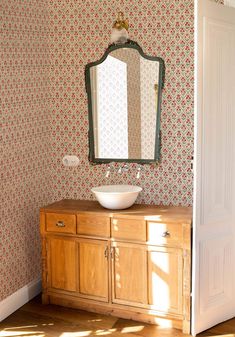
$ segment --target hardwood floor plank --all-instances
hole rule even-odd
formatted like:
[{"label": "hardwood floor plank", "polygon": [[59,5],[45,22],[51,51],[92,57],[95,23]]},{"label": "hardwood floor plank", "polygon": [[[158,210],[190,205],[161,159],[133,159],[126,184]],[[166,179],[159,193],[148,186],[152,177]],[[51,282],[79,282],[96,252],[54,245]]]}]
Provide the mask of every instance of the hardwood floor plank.
[{"label": "hardwood floor plank", "polygon": [[60,319],[53,317],[48,317],[39,313],[29,312],[22,310],[18,310],[1,323],[0,322],[1,333],[1,337],[16,336],[33,336],[31,335],[40,336],[51,336],[55,337],[60,336],[65,333],[74,333],[88,331],[93,331],[88,326],[77,323],[79,322],[74,323],[60,318]]},{"label": "hardwood floor plank", "polygon": [[32,312],[36,313],[40,312],[40,314],[47,317],[51,317],[64,320],[71,323],[80,324],[93,327],[95,329],[108,329],[112,328],[115,323],[117,322],[118,318],[112,316],[108,316],[100,314],[88,312],[82,310],[69,308],[64,307],[55,305],[44,305],[36,299],[36,301],[31,301],[23,306],[20,310],[27,312]]},{"label": "hardwood floor plank", "polygon": [[114,326],[114,328],[121,330],[123,334],[128,331],[133,331],[134,334],[140,337],[156,337],[160,336],[165,337],[171,336],[169,337],[178,337],[189,336],[182,333],[182,331],[176,329],[168,328],[163,328],[156,325],[145,324],[145,323],[128,320],[122,319],[118,319],[118,320]]},{"label": "hardwood floor plank", "polygon": [[[189,336],[184,334],[179,330],[171,328],[164,328],[154,325],[147,324],[130,320],[120,319],[111,316],[107,316],[99,314],[52,305],[42,305],[40,297],[36,297],[0,323],[0,336],[3,337],[88,337],[102,336],[119,337],[184,337]],[[235,337],[235,318],[222,324],[216,326],[198,335],[198,337]]]}]

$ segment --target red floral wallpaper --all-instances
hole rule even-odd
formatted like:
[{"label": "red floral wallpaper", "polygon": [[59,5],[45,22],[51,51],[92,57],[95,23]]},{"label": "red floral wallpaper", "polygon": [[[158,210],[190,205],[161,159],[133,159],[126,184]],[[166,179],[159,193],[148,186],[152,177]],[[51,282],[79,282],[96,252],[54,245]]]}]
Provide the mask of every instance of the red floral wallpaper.
[{"label": "red floral wallpaper", "polygon": [[[51,97],[50,105],[51,113],[51,139],[53,164],[52,179],[54,199],[59,199],[63,197],[70,198],[92,199],[91,187],[102,184],[124,183],[137,184],[144,188],[137,202],[144,203],[182,205],[192,205],[192,185],[191,158],[193,151],[193,97],[194,77],[194,0],[162,1],[158,0],[140,1],[128,0],[78,1],[72,0],[48,1],[49,26],[48,40],[50,69],[49,76],[49,86]],[[166,78],[163,96],[161,125],[162,133],[162,159],[159,165],[145,166],[140,179],[136,180],[137,164],[131,164],[129,172],[120,175],[116,173],[111,174],[109,178],[105,178],[106,165],[93,166],[88,163],[88,117],[87,100],[84,83],[84,68],[86,63],[99,59],[104,52],[109,42],[111,28],[118,10],[122,10],[129,19],[130,23],[130,38],[137,41],[143,48],[146,53],[164,58],[166,65]],[[81,161],[77,168],[66,168],[62,166],[61,160],[66,153],[77,155]]]},{"label": "red floral wallpaper", "polygon": [[[193,151],[193,51],[194,47],[193,24],[193,0],[139,0],[82,0],[2,0],[0,5],[1,33],[0,66],[1,66],[0,101],[2,114],[1,157],[0,171],[1,175],[0,274],[0,300],[8,296],[40,275],[39,207],[52,201],[66,197],[92,199],[90,188],[95,185],[117,183],[128,183],[141,185],[144,189],[138,201],[144,203],[186,205],[192,205],[192,173],[190,167],[190,162]],[[84,67],[86,63],[99,59],[108,45],[112,23],[120,9],[130,19],[130,37],[141,45],[146,53],[163,57],[166,63],[166,80],[162,106],[162,159],[159,165],[145,166],[140,179],[136,179],[137,165],[131,163],[129,172],[120,176],[116,173],[111,174],[110,178],[105,178],[106,165],[93,166],[88,163],[88,117],[87,100],[84,82]],[[62,166],[62,159],[65,154],[77,154],[81,161],[80,166],[76,168],[66,168]]]},{"label": "red floral wallpaper", "polygon": [[[46,203],[66,197],[92,199],[90,187],[100,184],[121,183],[139,184],[144,188],[138,202],[161,204],[190,205],[192,201],[192,174],[190,168],[190,161],[193,148],[193,0],[158,1],[110,0],[99,1],[51,0],[2,0],[1,5],[1,71],[2,146],[1,173],[2,188],[1,193],[0,260],[0,300],[8,296],[40,275],[39,207]],[[162,159],[159,165],[145,166],[140,180],[136,179],[137,165],[131,163],[129,172],[121,176],[116,173],[111,174],[111,178],[105,178],[106,165],[93,166],[88,163],[88,117],[87,100],[84,82],[84,65],[101,57],[109,42],[111,27],[118,10],[123,10],[130,21],[130,37],[141,45],[146,53],[163,57],[166,63],[166,80],[162,106]],[[70,169],[62,166],[62,159],[65,154],[77,154],[81,161],[79,167]]]},{"label": "red floral wallpaper", "polygon": [[[1,41],[0,60],[1,72],[0,93],[2,117],[1,151],[2,155],[0,168],[1,176],[0,275],[0,301],[40,275],[39,207],[49,202],[66,197],[92,199],[90,188],[95,185],[117,183],[126,183],[142,185],[143,189],[138,201],[142,203],[192,205],[192,173],[190,167],[190,162],[193,151],[193,23],[193,0],[176,0],[172,1],[152,0],[147,1],[123,0],[84,1],[68,0],[2,0],[0,5],[1,23]],[[141,45],[146,53],[163,57],[166,63],[166,80],[162,106],[162,159],[159,165],[145,166],[140,179],[136,180],[137,164],[131,164],[129,172],[121,176],[113,172],[109,178],[105,178],[106,165],[93,166],[88,163],[88,120],[87,101],[84,83],[84,65],[101,57],[109,42],[111,26],[118,10],[123,10],[130,21],[130,37]],[[81,161],[77,168],[64,168],[60,162],[65,154],[77,154]]]},{"label": "red floral wallpaper", "polygon": [[20,0],[2,0],[0,6],[1,36],[0,59],[0,71],[1,75],[0,86],[1,136],[1,161],[0,170],[1,176],[0,211],[0,301],[31,281],[39,277],[40,273],[40,245],[38,220],[39,214],[39,207],[46,203],[50,200],[49,159],[49,146],[48,137],[49,133],[48,94],[48,84],[47,75],[48,71],[47,40],[46,27],[48,18],[45,8],[45,2],[37,0],[24,1]]}]

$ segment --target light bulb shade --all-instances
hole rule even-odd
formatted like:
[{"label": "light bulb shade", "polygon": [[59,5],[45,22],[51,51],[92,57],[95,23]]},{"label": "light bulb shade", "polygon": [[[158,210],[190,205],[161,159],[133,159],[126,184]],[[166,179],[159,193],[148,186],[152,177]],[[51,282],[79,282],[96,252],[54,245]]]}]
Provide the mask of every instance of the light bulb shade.
[{"label": "light bulb shade", "polygon": [[125,28],[119,29],[113,28],[111,34],[111,43],[118,44],[122,44],[127,42],[128,38],[128,32]]}]

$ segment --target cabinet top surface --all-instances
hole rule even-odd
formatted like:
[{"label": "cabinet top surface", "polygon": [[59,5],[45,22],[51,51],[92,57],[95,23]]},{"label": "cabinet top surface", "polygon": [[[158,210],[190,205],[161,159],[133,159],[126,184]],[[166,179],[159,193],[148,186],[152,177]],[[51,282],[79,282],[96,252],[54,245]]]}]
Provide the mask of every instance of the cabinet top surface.
[{"label": "cabinet top surface", "polygon": [[160,206],[140,204],[135,204],[131,207],[127,209],[121,210],[111,210],[103,208],[97,201],[83,200],[64,199],[41,208],[41,212],[48,212],[71,213],[96,213],[96,215],[111,217],[128,218],[138,218],[150,221],[167,221],[188,223],[191,224],[192,214],[192,207]]}]

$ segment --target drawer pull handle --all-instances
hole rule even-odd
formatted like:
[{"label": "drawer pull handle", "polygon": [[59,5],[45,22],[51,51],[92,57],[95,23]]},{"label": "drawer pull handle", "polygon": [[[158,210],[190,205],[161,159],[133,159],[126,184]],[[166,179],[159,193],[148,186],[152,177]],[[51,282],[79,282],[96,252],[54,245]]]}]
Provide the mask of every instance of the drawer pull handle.
[{"label": "drawer pull handle", "polygon": [[111,253],[110,256],[111,254],[111,259],[114,259],[115,248],[113,246],[111,249]]},{"label": "drawer pull handle", "polygon": [[108,254],[109,256],[108,251],[108,246],[107,246],[104,252],[105,259],[106,258],[108,258]]},{"label": "drawer pull handle", "polygon": [[65,227],[65,225],[63,221],[58,221],[56,224],[57,227]]},{"label": "drawer pull handle", "polygon": [[170,236],[170,232],[169,231],[165,231],[164,233],[163,231],[162,237],[169,237]]}]

